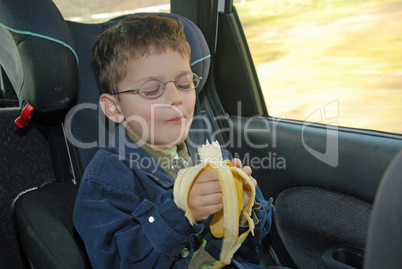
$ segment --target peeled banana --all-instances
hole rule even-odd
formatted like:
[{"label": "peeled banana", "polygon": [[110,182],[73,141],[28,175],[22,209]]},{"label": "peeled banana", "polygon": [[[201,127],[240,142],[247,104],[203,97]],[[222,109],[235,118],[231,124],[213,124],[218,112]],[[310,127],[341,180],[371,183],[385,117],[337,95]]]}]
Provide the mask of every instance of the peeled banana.
[{"label": "peeled banana", "polygon": [[[214,266],[214,268],[221,268],[230,263],[233,256],[250,232],[254,235],[254,223],[251,217],[251,211],[255,198],[255,188],[248,176],[240,169],[236,167],[228,160],[223,160],[220,146],[217,141],[210,144],[207,140],[206,144],[199,148],[198,151],[201,161],[198,165],[180,170],[174,184],[174,201],[178,207],[184,211],[187,218],[192,225],[196,224],[194,217],[188,206],[188,198],[189,192],[194,181],[202,170],[207,169],[213,169],[216,171],[221,187],[223,198],[223,206],[222,210],[215,214],[210,224],[211,233],[217,238],[223,237],[223,242],[220,254],[220,260]],[[243,187],[242,178],[249,185],[252,192],[250,200],[247,206],[243,210]],[[245,232],[239,235],[239,224],[241,213],[245,216],[248,222],[249,229]]]}]

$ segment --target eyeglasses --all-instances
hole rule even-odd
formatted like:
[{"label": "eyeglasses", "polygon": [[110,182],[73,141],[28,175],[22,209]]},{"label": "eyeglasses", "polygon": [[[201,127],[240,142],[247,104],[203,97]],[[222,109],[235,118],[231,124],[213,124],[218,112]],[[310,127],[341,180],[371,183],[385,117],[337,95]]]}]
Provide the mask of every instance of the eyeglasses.
[{"label": "eyeglasses", "polygon": [[150,79],[145,81],[141,83],[138,89],[128,90],[120,92],[114,92],[110,95],[115,95],[124,93],[128,93],[139,94],[143,97],[147,99],[155,99],[161,96],[164,92],[168,83],[173,82],[180,91],[187,92],[191,91],[198,86],[202,78],[197,75],[193,73],[184,73],[180,75],[174,80],[169,80],[165,82],[158,79]]}]

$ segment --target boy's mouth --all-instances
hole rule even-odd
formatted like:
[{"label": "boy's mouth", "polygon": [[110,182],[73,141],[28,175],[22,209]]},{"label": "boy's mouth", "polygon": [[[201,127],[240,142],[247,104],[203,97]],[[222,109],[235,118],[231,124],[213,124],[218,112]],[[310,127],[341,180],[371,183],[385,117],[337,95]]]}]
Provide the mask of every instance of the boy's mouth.
[{"label": "boy's mouth", "polygon": [[175,117],[170,119],[166,122],[169,123],[175,124],[177,123],[181,123],[183,119],[184,120],[185,118],[183,117]]}]

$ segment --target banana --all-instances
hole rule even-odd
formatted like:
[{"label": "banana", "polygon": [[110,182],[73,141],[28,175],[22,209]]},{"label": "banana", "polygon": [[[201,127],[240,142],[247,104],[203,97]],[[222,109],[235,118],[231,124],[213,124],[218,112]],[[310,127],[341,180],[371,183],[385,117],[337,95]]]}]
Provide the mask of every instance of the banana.
[{"label": "banana", "polygon": [[[213,169],[216,171],[221,187],[223,198],[223,208],[213,216],[210,226],[210,230],[214,237],[219,238],[223,237],[223,242],[219,260],[214,266],[214,268],[221,268],[230,263],[233,256],[250,232],[254,235],[254,223],[251,217],[251,211],[255,198],[255,188],[248,176],[240,169],[236,167],[228,160],[223,160],[220,146],[217,141],[210,143],[206,140],[206,144],[199,148],[198,151],[201,161],[198,165],[186,168],[180,170],[174,184],[174,201],[178,207],[184,211],[187,218],[192,225],[196,224],[194,217],[188,206],[188,198],[189,192],[194,181],[204,169]],[[250,200],[247,206],[243,210],[243,187],[242,178],[250,186],[252,193]],[[249,229],[245,232],[239,235],[239,224],[241,213],[245,216],[248,222]]]}]

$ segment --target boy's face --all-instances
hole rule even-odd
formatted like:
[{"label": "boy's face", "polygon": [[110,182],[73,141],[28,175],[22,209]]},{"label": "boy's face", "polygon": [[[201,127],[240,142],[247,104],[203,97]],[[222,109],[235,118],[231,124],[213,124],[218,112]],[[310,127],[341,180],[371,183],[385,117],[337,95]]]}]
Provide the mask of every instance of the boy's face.
[{"label": "boy's face", "polygon": [[[107,94],[103,94],[100,99],[101,106],[107,116],[115,122],[123,122],[126,130],[131,138],[136,142],[143,143],[157,150],[163,150],[183,142],[187,136],[193,118],[196,96],[195,90],[187,92],[180,91],[173,82],[169,82],[166,86],[165,92],[159,97],[152,100],[143,98],[138,94],[124,93],[117,96],[112,96]],[[132,61],[127,64],[126,71],[126,75],[119,84],[118,88],[118,92],[134,89],[138,89],[141,83],[149,79],[154,78],[158,79],[164,82],[170,80],[174,80],[183,73],[192,72],[190,67],[188,58],[183,58],[180,53],[168,49],[165,53],[159,54],[152,54]]]}]

